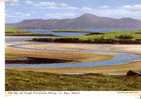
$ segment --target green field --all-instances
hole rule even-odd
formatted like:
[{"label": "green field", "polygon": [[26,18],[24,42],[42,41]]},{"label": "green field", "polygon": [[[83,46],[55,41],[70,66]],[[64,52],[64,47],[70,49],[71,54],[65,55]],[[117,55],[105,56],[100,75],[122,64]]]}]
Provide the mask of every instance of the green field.
[{"label": "green field", "polygon": [[137,91],[141,90],[141,76],[106,76],[99,74],[93,74],[75,75],[70,75],[56,74],[40,72],[24,71],[10,70],[6,69],[6,91],[99,91]]},{"label": "green field", "polygon": [[123,43],[129,44],[127,43],[131,44],[129,43],[134,44],[140,44],[141,42],[141,32],[139,31],[130,31],[132,32],[126,31],[122,31],[124,32],[113,32],[101,33],[97,32],[91,33],[81,36],[64,37],[60,38],[34,38],[33,41],[48,42],[59,42],[74,43],[120,43],[123,44],[121,43],[125,44]]}]

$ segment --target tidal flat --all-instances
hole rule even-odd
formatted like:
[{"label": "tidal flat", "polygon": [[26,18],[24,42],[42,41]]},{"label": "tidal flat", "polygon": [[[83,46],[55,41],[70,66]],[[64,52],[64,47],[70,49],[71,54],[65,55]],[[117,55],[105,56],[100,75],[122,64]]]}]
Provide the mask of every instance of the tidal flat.
[{"label": "tidal flat", "polygon": [[[141,44],[104,44],[74,43],[42,42],[35,42],[31,40],[35,37],[27,36],[13,36],[15,37],[10,36],[5,40],[9,39],[6,43],[6,91],[35,91],[48,90],[52,91],[56,90],[61,91],[99,91],[97,90],[104,91],[136,91],[141,89],[140,76],[131,76],[129,77],[125,75],[128,71],[132,70],[137,72],[141,72]],[[90,37],[92,40],[95,35],[91,34],[84,37]],[[136,38],[136,39],[140,39],[140,32]],[[42,60],[41,63],[36,63],[40,61],[38,60]],[[96,36],[105,34],[96,34]],[[13,63],[7,63],[11,61]],[[99,65],[95,64],[98,62]],[[120,37],[119,35],[115,37]],[[131,37],[130,37],[128,38],[133,39]],[[40,37],[41,39],[44,37]]]}]

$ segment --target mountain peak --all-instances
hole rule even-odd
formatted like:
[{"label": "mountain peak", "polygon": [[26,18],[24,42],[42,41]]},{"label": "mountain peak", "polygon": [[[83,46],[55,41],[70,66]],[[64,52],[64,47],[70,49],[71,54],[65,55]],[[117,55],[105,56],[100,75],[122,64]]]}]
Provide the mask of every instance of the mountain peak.
[{"label": "mountain peak", "polygon": [[125,18],[117,19],[106,17],[100,17],[92,14],[86,13],[76,18],[69,20],[71,19],[67,19],[63,20],[65,19],[55,20],[57,19],[48,20],[36,19],[23,21],[19,23],[15,24],[19,27],[24,28],[41,28],[52,29],[56,29],[73,28],[80,28],[78,29],[85,28],[94,28],[92,27],[97,28],[141,28],[141,21],[139,20],[134,19],[130,18]]},{"label": "mountain peak", "polygon": [[86,13],[84,14],[77,18],[77,19],[84,20],[91,20],[92,22],[92,20],[100,18],[100,17],[97,16],[89,13]]},{"label": "mountain peak", "polygon": [[98,17],[96,15],[88,13],[86,13],[80,16],[81,17]]}]

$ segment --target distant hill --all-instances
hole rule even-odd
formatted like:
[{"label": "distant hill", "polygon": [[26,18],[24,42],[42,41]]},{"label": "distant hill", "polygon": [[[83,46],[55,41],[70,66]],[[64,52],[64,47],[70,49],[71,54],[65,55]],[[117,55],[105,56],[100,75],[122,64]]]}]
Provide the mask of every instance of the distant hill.
[{"label": "distant hill", "polygon": [[70,19],[47,19],[49,20],[38,19],[24,20],[21,22],[13,24],[8,24],[8,26],[13,26],[23,28],[30,28],[35,29],[33,28],[48,29],[82,29],[87,28],[85,29],[90,28],[129,28],[136,29],[141,28],[141,20],[134,19],[130,18],[125,18],[117,19],[106,17],[101,17],[91,14],[84,14],[81,16],[76,18]]}]

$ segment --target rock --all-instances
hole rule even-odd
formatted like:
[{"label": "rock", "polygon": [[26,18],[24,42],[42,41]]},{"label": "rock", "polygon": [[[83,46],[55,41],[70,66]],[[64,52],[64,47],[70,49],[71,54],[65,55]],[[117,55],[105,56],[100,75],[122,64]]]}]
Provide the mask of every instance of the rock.
[{"label": "rock", "polygon": [[141,76],[141,73],[130,70],[131,71],[128,71],[126,75],[129,76]]}]

